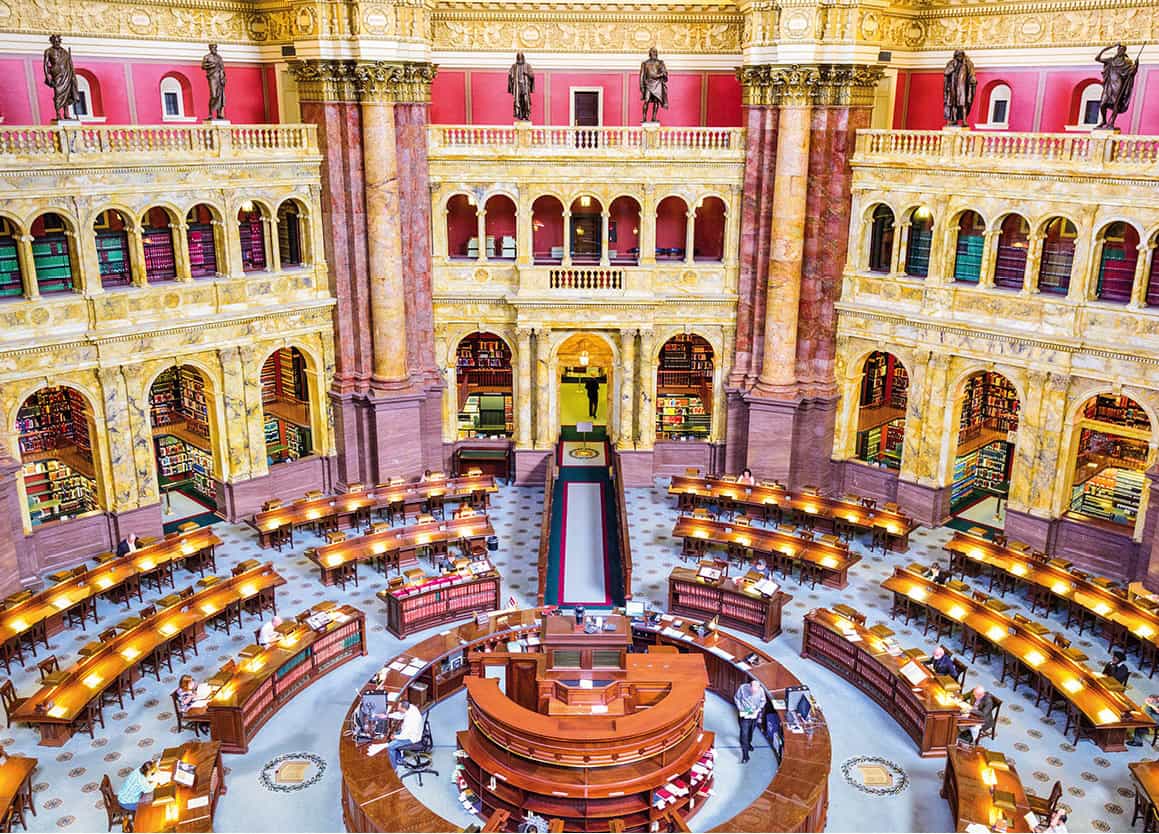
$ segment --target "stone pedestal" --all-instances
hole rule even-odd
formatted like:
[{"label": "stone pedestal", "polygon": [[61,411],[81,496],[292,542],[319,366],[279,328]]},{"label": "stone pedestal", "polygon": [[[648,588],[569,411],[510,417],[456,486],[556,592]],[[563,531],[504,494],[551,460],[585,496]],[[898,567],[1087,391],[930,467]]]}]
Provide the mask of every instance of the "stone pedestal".
[{"label": "stone pedestal", "polygon": [[747,409],[747,445],[743,468],[748,466],[757,478],[771,478],[789,483],[792,469],[794,430],[799,400],[777,400],[747,396],[744,401]]},{"label": "stone pedestal", "polygon": [[425,396],[418,394],[372,397],[367,402],[368,414],[373,435],[372,455],[370,465],[372,476],[366,483],[384,482],[395,476],[422,473],[426,467],[421,432]]},{"label": "stone pedestal", "polygon": [[1159,593],[1159,465],[1155,465],[1146,473],[1149,483],[1149,506],[1144,522],[1140,547],[1139,574],[1136,578],[1141,579],[1148,590]]},{"label": "stone pedestal", "polygon": [[554,451],[549,450],[529,450],[515,450],[515,484],[521,486],[543,486],[546,476],[548,460]]},{"label": "stone pedestal", "polygon": [[1025,542],[1035,548],[1045,552],[1053,552],[1054,545],[1055,522],[1048,518],[1042,518],[1032,514],[1007,508],[1005,513],[1004,532],[1008,539]]},{"label": "stone pedestal", "polygon": [[218,512],[231,521],[238,522],[254,515],[265,501],[276,498],[288,501],[301,498],[306,491],[314,489],[330,492],[333,487],[334,458],[313,455],[294,461],[275,464],[269,468],[268,474],[234,483],[219,484],[217,497]]},{"label": "stone pedestal", "polygon": [[949,515],[949,509],[951,486],[931,487],[899,479],[897,486],[897,502],[903,511],[920,523],[930,526],[940,525]]}]

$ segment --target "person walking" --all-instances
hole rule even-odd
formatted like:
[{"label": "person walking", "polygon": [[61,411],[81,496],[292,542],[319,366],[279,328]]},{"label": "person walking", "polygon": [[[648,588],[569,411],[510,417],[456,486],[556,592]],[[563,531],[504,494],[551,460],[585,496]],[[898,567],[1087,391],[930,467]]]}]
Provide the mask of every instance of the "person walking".
[{"label": "person walking", "polygon": [[589,379],[584,382],[586,390],[589,406],[589,416],[594,419],[598,414],[599,395],[599,383],[594,379]]},{"label": "person walking", "polygon": [[755,726],[767,703],[767,696],[762,686],[756,680],[751,680],[740,685],[733,699],[738,711],[740,730],[740,744],[742,752],[742,763],[748,763],[752,747],[752,737]]}]

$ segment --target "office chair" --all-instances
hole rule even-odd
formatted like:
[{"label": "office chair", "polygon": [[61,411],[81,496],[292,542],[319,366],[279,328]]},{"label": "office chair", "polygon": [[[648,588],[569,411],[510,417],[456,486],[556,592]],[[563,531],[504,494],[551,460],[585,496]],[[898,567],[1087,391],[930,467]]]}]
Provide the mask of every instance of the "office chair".
[{"label": "office chair", "polygon": [[421,739],[416,742],[401,748],[401,769],[400,778],[404,779],[409,776],[418,775],[419,785],[423,786],[422,774],[440,775],[431,766],[432,762],[433,740],[428,715],[425,719]]}]

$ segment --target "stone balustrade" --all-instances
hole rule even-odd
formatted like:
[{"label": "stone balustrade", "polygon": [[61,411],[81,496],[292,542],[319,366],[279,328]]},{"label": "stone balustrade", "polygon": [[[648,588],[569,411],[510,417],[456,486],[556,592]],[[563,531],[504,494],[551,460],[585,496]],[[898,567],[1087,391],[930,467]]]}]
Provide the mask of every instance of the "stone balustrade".
[{"label": "stone balustrade", "polygon": [[177,160],[191,162],[214,159],[259,160],[318,157],[316,126],[304,124],[267,125],[96,125],[75,125],[0,127],[0,167],[10,163],[60,164],[111,163],[134,163]]},{"label": "stone balustrade", "polygon": [[525,154],[530,156],[640,159],[707,158],[712,161],[744,161],[744,128],[716,127],[666,127],[654,126],[622,127],[538,126],[521,123],[511,126],[434,125],[429,128],[429,152],[432,157],[507,157]]},{"label": "stone balustrade", "polygon": [[620,290],[624,288],[624,269],[593,267],[561,267],[549,269],[549,285],[551,289],[580,290]]},{"label": "stone balustrade", "polygon": [[1112,172],[1159,174],[1159,137],[1117,135],[1107,132],[1064,133],[1060,134],[969,131],[952,129],[939,131],[861,130],[857,136],[853,165],[892,163],[998,169],[1014,164],[1021,169],[1061,169],[1074,174],[1079,169]]}]

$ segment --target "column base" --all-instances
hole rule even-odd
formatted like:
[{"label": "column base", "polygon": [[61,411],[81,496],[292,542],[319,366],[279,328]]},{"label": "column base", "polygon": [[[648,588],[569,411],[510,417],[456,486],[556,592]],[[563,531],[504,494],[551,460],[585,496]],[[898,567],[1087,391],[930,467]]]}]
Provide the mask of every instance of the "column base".
[{"label": "column base", "polygon": [[878,467],[862,461],[861,460],[834,461],[834,466],[838,473],[834,481],[840,485],[840,494],[851,493],[875,499],[881,504],[887,502],[897,502],[899,478],[898,470]]},{"label": "column base", "polygon": [[554,450],[517,449],[514,453],[515,471],[515,478],[514,483],[519,486],[544,486],[549,458],[554,454]]},{"label": "column base", "polygon": [[307,490],[316,489],[328,492],[334,488],[333,477],[336,460],[332,457],[313,455],[293,461],[275,464],[270,467],[268,474],[232,483],[219,483],[217,498],[218,502],[218,513],[232,522],[240,521],[257,513],[264,502],[271,499],[292,500],[301,498]]},{"label": "column base", "polygon": [[904,512],[920,523],[930,526],[938,526],[949,517],[951,486],[931,487],[898,478],[896,502]]},{"label": "column base", "polygon": [[632,450],[616,451],[619,458],[621,475],[623,479],[623,487],[651,487],[654,482],[655,473],[654,471],[656,450]]},{"label": "column base", "polygon": [[831,456],[836,410],[836,399],[776,399],[758,396],[754,393],[743,398],[747,411],[747,423],[745,464],[757,477],[781,480],[793,487],[806,485],[818,487],[824,494],[832,492],[836,482]]},{"label": "column base", "polygon": [[1005,515],[1004,532],[1008,539],[1025,542],[1034,548],[1046,552],[1051,552],[1053,548],[1053,538],[1056,531],[1054,520],[1011,509],[1007,507]]}]

